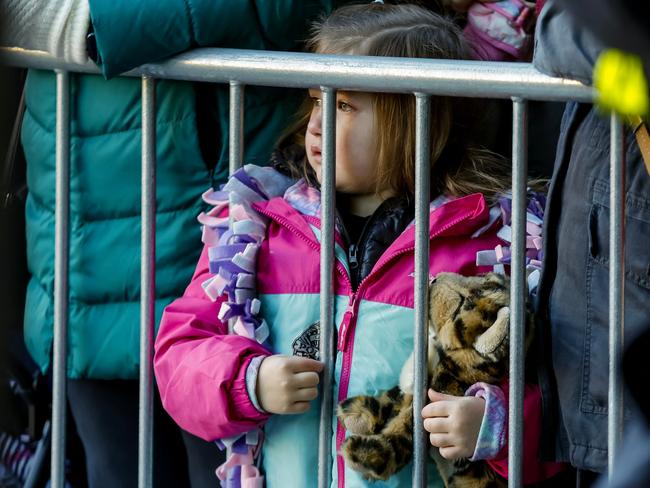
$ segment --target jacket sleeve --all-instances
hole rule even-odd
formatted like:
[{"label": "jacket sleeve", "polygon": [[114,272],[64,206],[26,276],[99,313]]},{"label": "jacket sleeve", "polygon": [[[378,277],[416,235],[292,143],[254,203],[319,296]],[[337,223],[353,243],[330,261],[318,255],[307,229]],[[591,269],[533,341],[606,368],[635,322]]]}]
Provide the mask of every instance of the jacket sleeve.
[{"label": "jacket sleeve", "polygon": [[247,49],[293,50],[306,38],[310,23],[320,14],[329,12],[345,0],[110,0],[89,0],[91,18],[95,34],[99,63],[106,77],[110,77],[148,62],[154,62],[194,47],[223,47]]},{"label": "jacket sleeve", "polygon": [[[523,484],[530,484],[539,483],[558,474],[566,469],[567,464],[540,461],[539,449],[542,430],[541,411],[541,392],[538,386],[534,384],[526,384],[524,390],[524,431],[523,454]],[[508,479],[508,446],[507,441],[503,448],[496,458],[487,461],[490,467],[501,476]],[[509,394],[509,387],[508,382],[504,382],[500,386],[504,394],[507,408]]]},{"label": "jacket sleeve", "polygon": [[580,20],[555,0],[548,0],[543,7],[537,22],[535,48],[533,59],[533,65],[540,71],[550,76],[574,79],[586,84],[592,84],[593,66],[604,46],[591,32],[580,25]]},{"label": "jacket sleeve", "polygon": [[164,407],[182,428],[208,441],[229,437],[251,430],[269,417],[255,408],[248,396],[246,388],[246,370],[253,357],[270,355],[268,351],[256,342],[244,337],[228,334],[227,325],[216,318],[223,299],[213,302],[204,294],[201,284],[209,277],[207,251],[205,247],[193,278],[184,295],[165,308],[155,344],[154,368],[159,390]]}]

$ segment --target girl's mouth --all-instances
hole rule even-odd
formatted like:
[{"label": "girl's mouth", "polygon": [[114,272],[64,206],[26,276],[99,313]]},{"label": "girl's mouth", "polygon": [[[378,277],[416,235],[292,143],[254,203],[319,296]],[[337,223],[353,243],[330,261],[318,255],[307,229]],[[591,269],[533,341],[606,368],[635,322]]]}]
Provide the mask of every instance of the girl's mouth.
[{"label": "girl's mouth", "polygon": [[310,151],[313,157],[319,161],[321,160],[322,156],[321,148],[320,147],[315,145],[311,145],[310,147]]}]

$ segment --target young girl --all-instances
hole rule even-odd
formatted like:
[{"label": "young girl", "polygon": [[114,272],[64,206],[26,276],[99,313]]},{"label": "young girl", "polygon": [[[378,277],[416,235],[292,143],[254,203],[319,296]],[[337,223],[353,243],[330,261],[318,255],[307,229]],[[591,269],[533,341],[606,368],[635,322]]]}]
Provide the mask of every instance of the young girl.
[{"label": "young girl", "polygon": [[[232,448],[231,474],[240,480],[259,481],[257,468],[251,465],[255,454],[269,487],[316,487],[319,418],[318,386],[322,363],[318,361],[319,308],[320,194],[322,139],[320,91],[312,89],[297,145],[284,145],[274,160],[276,169],[248,166],[237,172],[220,192],[207,192],[206,200],[216,206],[199,220],[204,224],[204,250],[186,294],[166,308],[156,342],[155,371],[165,408],[183,428],[207,440],[219,440]],[[335,293],[335,322],[337,330],[334,402],[360,394],[373,395],[394,387],[413,345],[414,212],[413,208],[415,147],[414,96],[365,93],[340,90],[337,95],[336,166],[337,211]],[[471,275],[492,270],[492,266],[477,266],[477,252],[499,246],[497,214],[489,210],[498,193],[510,188],[509,168],[502,160],[471,145],[471,120],[477,116],[467,100],[433,97],[431,112],[431,154],[430,275],[445,271]],[[373,4],[341,8],[317,26],[310,46],[318,53],[468,59],[468,51],[460,31],[450,22],[420,7]],[[433,444],[447,457],[493,458],[503,446],[504,415],[498,425],[482,426],[485,411],[504,410],[503,394],[490,409],[481,396],[453,397],[430,392],[431,403],[422,413]],[[332,459],[333,486],[359,486],[368,483],[355,471],[348,468],[337,453],[347,433],[333,417]],[[410,464],[381,486],[410,486]],[[476,448],[480,430],[500,432],[496,443],[488,437]],[[430,462],[429,485],[441,484]],[[229,335],[229,320],[235,329]]]}]

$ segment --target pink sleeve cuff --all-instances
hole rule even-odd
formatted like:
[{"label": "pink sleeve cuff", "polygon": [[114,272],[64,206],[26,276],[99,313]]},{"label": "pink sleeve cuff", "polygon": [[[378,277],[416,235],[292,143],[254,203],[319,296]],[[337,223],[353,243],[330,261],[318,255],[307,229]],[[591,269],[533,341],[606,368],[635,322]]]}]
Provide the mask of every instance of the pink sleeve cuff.
[{"label": "pink sleeve cuff", "polygon": [[266,414],[268,413],[260,406],[256,393],[257,379],[259,371],[259,368],[262,362],[267,356],[261,356],[257,356],[252,359],[246,369],[246,386],[249,399],[258,412]]},{"label": "pink sleeve cuff", "polygon": [[[567,465],[559,463],[543,462],[539,460],[539,447],[542,429],[541,416],[541,392],[538,386],[533,384],[524,384],[524,420],[523,467],[523,485],[534,484],[549,479],[566,469]],[[488,466],[504,478],[508,479],[508,447],[506,442],[503,447],[502,452],[494,458],[487,460]],[[505,405],[509,394],[509,385],[507,380],[499,385],[504,395]],[[503,434],[507,436],[507,432]]]},{"label": "pink sleeve cuff", "polygon": [[249,359],[247,359],[240,369],[234,381],[231,392],[231,405],[237,410],[236,417],[241,419],[245,419],[250,422],[261,423],[267,420],[270,415],[262,410],[257,408],[249,395],[247,380],[247,372],[252,362],[257,358],[263,358],[267,356],[254,356]]},{"label": "pink sleeve cuff", "polygon": [[484,415],[482,421],[474,453],[469,460],[472,461],[493,459],[497,456],[506,444],[507,440],[507,420],[508,416],[507,403],[503,392],[499,387],[485,383],[480,382],[473,385],[465,392],[465,396],[473,396],[482,398],[486,401]]}]

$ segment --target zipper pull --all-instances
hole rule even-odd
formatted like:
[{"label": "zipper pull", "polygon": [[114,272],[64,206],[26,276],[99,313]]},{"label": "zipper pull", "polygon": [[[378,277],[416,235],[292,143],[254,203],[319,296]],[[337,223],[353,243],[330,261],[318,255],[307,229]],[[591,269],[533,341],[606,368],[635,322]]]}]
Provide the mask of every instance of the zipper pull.
[{"label": "zipper pull", "polygon": [[349,248],[348,255],[349,264],[351,269],[355,269],[358,267],[357,252],[358,248],[356,244],[351,244]]},{"label": "zipper pull", "polygon": [[338,349],[340,351],[345,351],[347,347],[349,332],[353,324],[355,317],[356,293],[350,297],[348,306],[344,314],[342,322],[339,330]]}]

